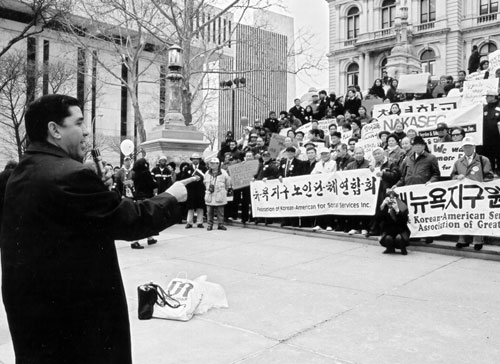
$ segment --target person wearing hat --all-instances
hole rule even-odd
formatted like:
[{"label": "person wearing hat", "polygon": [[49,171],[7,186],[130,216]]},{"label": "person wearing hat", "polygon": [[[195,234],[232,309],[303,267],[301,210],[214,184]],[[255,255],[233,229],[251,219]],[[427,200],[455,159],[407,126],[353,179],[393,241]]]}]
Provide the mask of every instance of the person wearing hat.
[{"label": "person wearing hat", "polygon": [[[295,147],[291,146],[285,149],[285,158],[281,159],[279,163],[278,173],[278,177],[281,182],[285,178],[290,177],[299,176],[304,174],[304,162],[295,157],[297,152]],[[297,218],[284,218],[281,223],[281,227],[288,225],[292,225],[297,226],[299,221]]]},{"label": "person wearing hat", "polygon": [[498,93],[494,91],[490,90],[486,94],[486,99],[487,103],[484,107],[483,112],[483,140],[482,147],[478,148],[478,152],[486,157],[490,160],[493,171],[499,176],[500,170],[500,147],[499,149],[500,137],[499,127],[500,119],[500,105],[498,99]]},{"label": "person wearing hat", "polygon": [[452,142],[452,139],[448,132],[448,127],[446,123],[442,122],[441,122],[437,124],[437,126],[436,130],[438,135],[438,139],[439,140],[435,141],[439,143]]},{"label": "person wearing hat", "polygon": [[[310,175],[323,174],[327,174],[335,172],[337,168],[337,165],[335,161],[331,159],[330,149],[324,147],[319,150],[320,157],[320,161],[316,162],[314,168],[311,172]],[[325,215],[321,216],[317,216],[313,225],[313,230],[315,231],[320,230],[324,228],[328,231],[332,230],[333,221],[334,219],[333,215]]]},{"label": "person wearing hat", "polygon": [[383,131],[379,132],[378,137],[380,140],[380,146],[385,150],[387,147],[387,137],[392,133],[386,130],[381,130]]},{"label": "person wearing hat", "polygon": [[[254,180],[260,180],[265,181],[274,179],[278,178],[278,169],[275,164],[273,160],[269,151],[264,151],[262,154],[262,161],[259,165],[258,171],[254,177]],[[258,224],[260,222],[264,222],[266,226],[267,224],[272,223],[272,219],[266,218],[265,219],[259,218],[255,218],[255,224]]]},{"label": "person wearing hat", "polygon": [[230,177],[225,170],[221,169],[219,158],[212,158],[209,163],[209,168],[204,177],[205,194],[204,198],[207,208],[207,222],[208,226],[206,230],[210,231],[213,229],[215,212],[217,214],[218,230],[228,230],[224,225],[224,207],[227,203],[227,191],[230,189],[231,185]]},{"label": "person wearing hat", "polygon": [[[416,136],[413,141],[413,145],[412,152],[405,158],[401,164],[401,177],[395,186],[398,187],[411,185],[426,184],[438,181],[441,175],[437,159],[436,157],[426,150],[427,143],[425,141],[421,136]],[[425,241],[427,244],[432,243],[433,239],[431,238],[426,238]]]},{"label": "person wearing hat", "polygon": [[166,156],[161,156],[159,160],[158,165],[151,170],[151,173],[155,179],[158,184],[158,193],[161,193],[167,190],[175,181],[175,170],[176,166],[174,162],[167,164],[167,160]]},{"label": "person wearing hat", "polygon": [[[463,138],[462,147],[464,154],[464,156],[455,161],[451,174],[452,179],[462,180],[466,178],[472,180],[480,182],[487,182],[493,180],[493,174],[489,159],[476,153],[474,140],[470,136]],[[483,237],[475,235],[473,238],[474,248],[476,250],[481,250],[483,243]],[[470,245],[466,241],[469,237],[464,235],[460,235],[456,248],[462,248]]]},{"label": "person wearing hat", "polygon": [[410,232],[407,225],[408,223],[408,209],[406,205],[398,196],[394,191],[390,191],[380,206],[380,211],[379,216],[381,231],[381,236],[379,242],[382,246],[386,248],[383,253],[386,254],[392,254],[396,252],[396,249],[400,249],[402,255],[407,255],[407,250],[406,248],[409,244]]},{"label": "person wearing hat", "polygon": [[194,224],[194,215],[196,209],[196,224],[198,228],[204,228],[203,219],[205,204],[205,185],[203,180],[206,170],[205,165],[201,157],[198,153],[193,153],[190,159],[192,163],[186,172],[188,177],[195,176],[199,176],[200,180],[192,183],[187,186],[188,196],[186,203],[187,213],[187,223],[185,227],[187,229],[192,228]]}]

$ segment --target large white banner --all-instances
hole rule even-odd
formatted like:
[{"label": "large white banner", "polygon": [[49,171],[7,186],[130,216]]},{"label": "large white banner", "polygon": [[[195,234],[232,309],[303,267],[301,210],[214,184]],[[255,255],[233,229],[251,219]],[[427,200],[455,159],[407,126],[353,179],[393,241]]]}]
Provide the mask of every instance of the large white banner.
[{"label": "large white banner", "polygon": [[483,107],[480,103],[449,111],[439,110],[435,110],[431,112],[423,113],[410,113],[398,115],[390,115],[378,118],[383,130],[393,131],[396,123],[402,122],[406,131],[410,128],[414,129],[424,137],[431,137],[436,134],[435,132],[438,123],[446,123],[449,128],[459,126],[463,128],[469,136],[473,138],[478,145],[482,145],[483,127]]},{"label": "large white banner", "polygon": [[414,185],[402,187],[396,189],[403,201],[408,205],[409,217],[409,226],[411,233],[411,237],[428,237],[444,235],[473,235],[498,236],[500,229],[500,181],[480,182],[465,179],[461,181],[456,180],[433,183],[426,185]]},{"label": "large white banner", "polygon": [[[459,108],[461,104],[461,97],[448,98],[428,99],[397,103],[400,109],[402,114],[411,113],[425,113],[439,111],[453,110]],[[392,105],[391,103],[383,103],[385,104],[374,105],[373,110],[373,117],[378,119],[384,116],[388,116]]]},{"label": "large white banner", "polygon": [[251,183],[252,217],[289,217],[314,216],[327,214],[350,215],[374,215],[375,211],[380,180],[368,169],[337,172],[326,174],[309,175],[286,178],[281,183],[279,180],[255,181]]}]

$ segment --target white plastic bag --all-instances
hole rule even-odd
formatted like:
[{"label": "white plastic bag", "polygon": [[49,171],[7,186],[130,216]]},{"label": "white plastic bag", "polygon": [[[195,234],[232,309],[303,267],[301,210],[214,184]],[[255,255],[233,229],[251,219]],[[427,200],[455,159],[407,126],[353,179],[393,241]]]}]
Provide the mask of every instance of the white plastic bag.
[{"label": "white plastic bag", "polygon": [[193,281],[196,289],[202,297],[201,302],[196,309],[194,314],[201,314],[206,313],[209,309],[214,308],[229,308],[228,303],[226,295],[224,290],[222,286],[218,284],[206,281],[208,276],[204,275],[197,278]]},{"label": "white plastic bag", "polygon": [[[186,278],[181,278],[179,277],[172,280],[168,285],[166,291],[167,297],[163,300],[164,304],[161,304],[162,301],[161,296],[154,308],[153,317],[181,321],[188,321],[192,318],[202,301],[203,296],[197,288],[196,283]],[[167,300],[178,302],[176,305],[168,304]]]}]

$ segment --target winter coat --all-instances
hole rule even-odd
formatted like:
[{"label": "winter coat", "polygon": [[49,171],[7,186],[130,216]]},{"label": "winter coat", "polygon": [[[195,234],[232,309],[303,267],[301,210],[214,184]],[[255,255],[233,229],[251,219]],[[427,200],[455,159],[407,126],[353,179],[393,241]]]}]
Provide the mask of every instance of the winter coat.
[{"label": "winter coat", "polygon": [[401,147],[397,146],[397,147],[391,150],[388,148],[385,150],[385,154],[389,161],[393,163],[399,163],[399,162],[405,153],[403,149]]},{"label": "winter coat", "polygon": [[360,169],[369,168],[369,162],[367,159],[363,159],[363,161],[359,162],[355,159],[347,165],[345,169],[346,170],[353,170]]},{"label": "winter coat", "polygon": [[476,181],[480,182],[493,180],[493,174],[490,161],[489,159],[476,153],[475,153],[473,157],[472,163],[469,164],[465,155],[456,161],[455,162],[451,174],[451,178],[456,179],[459,175],[463,175],[467,178]]},{"label": "winter coat", "polygon": [[493,103],[489,103],[484,106],[483,121],[483,146],[497,146],[500,141],[500,135],[497,124],[500,120],[500,102]]},{"label": "winter coat", "polygon": [[345,110],[350,112],[350,113],[356,115],[354,116],[359,116],[359,109],[362,105],[362,103],[360,99],[356,97],[352,98],[354,99],[346,98],[344,105]]},{"label": "winter coat", "polygon": [[[231,185],[230,178],[226,171],[221,169],[217,175],[215,176],[209,171],[205,173],[204,179],[205,189],[205,193],[204,200],[206,205],[211,206],[223,206],[227,204],[227,192]],[[211,192],[211,186],[213,186],[213,190]]]},{"label": "winter coat", "polygon": [[401,178],[397,185],[398,187],[403,186],[420,184],[424,184],[428,182],[435,182],[439,180],[440,174],[437,158],[433,155],[425,151],[416,158],[414,153],[413,153],[406,157],[401,166]]},{"label": "winter coat", "polygon": [[205,207],[204,199],[205,193],[205,186],[203,180],[206,170],[204,166],[199,165],[197,169],[194,168],[195,165],[189,164],[186,169],[182,170],[178,175],[177,180],[182,180],[194,176],[199,176],[201,180],[190,183],[186,186],[188,194],[186,205],[186,209],[196,209]]},{"label": "winter coat", "polygon": [[99,177],[81,163],[70,158],[62,149],[47,143],[34,142],[29,146],[25,155],[11,176],[7,185],[1,237],[2,294],[16,356],[16,363],[128,364],[132,363],[129,315],[114,240],[138,240],[157,234],[175,222],[177,207],[176,199],[167,193],[144,201],[134,202],[129,199],[121,199],[117,193],[108,190]]},{"label": "winter coat", "polygon": [[261,163],[257,172],[255,176],[256,181],[257,180],[261,180],[265,178],[271,180],[269,179],[274,179],[278,178],[278,169],[273,160],[272,162],[272,160],[267,163]]}]

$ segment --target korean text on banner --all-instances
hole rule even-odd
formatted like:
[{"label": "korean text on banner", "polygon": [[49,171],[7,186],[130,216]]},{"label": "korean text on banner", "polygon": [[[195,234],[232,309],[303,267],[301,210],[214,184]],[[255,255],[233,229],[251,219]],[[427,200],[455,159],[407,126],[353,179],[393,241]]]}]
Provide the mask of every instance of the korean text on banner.
[{"label": "korean text on banner", "polygon": [[463,97],[462,104],[473,104],[477,103],[482,104],[486,104],[486,100],[485,98],[486,92],[491,91],[498,93],[498,78],[488,78],[490,79],[485,79],[470,81],[465,81],[463,87]]},{"label": "korean text on banner", "polygon": [[396,192],[400,194],[401,199],[408,205],[409,215],[409,228],[411,232],[411,237],[429,237],[443,235],[472,235],[497,236],[500,228],[500,181],[480,182],[464,179],[432,183],[428,185],[414,185],[397,188]]},{"label": "korean text on banner", "polygon": [[445,122],[449,129],[458,126],[463,128],[467,134],[473,138],[478,145],[482,145],[483,129],[483,106],[480,104],[473,104],[449,111],[439,110],[435,110],[431,112],[423,113],[412,113],[397,115],[391,115],[379,118],[378,120],[381,124],[383,130],[393,131],[397,122],[402,122],[405,130],[413,129],[420,133],[423,137],[431,137],[436,129],[438,123]]},{"label": "korean text on banner", "polygon": [[230,176],[233,189],[238,189],[243,188],[249,186],[251,181],[254,177],[258,170],[259,164],[259,160],[253,160],[235,164],[228,167],[228,171]]},{"label": "korean text on banner", "polygon": [[[453,98],[426,99],[422,100],[397,103],[400,109],[402,114],[411,113],[422,113],[435,112],[436,110],[445,111],[453,110],[459,108],[461,104],[461,97],[457,97]],[[389,103],[383,103],[385,104],[374,105],[373,110],[373,117],[377,119],[389,115],[390,109],[393,104]]]},{"label": "korean text on banner", "polygon": [[287,217],[314,216],[326,214],[351,215],[375,215],[377,196],[380,180],[368,169],[337,172],[329,174],[321,174],[284,178],[281,183],[279,180],[255,181],[251,183],[252,217]]},{"label": "korean text on banner", "polygon": [[399,82],[397,89],[398,92],[407,93],[425,93],[427,90],[427,86],[430,75],[429,73],[421,73],[417,74],[412,74],[400,75]]}]

